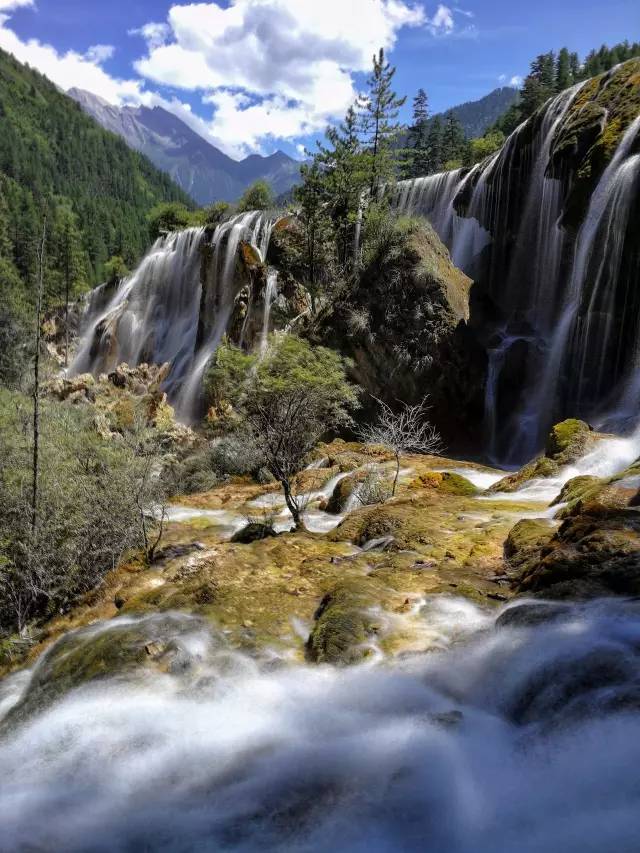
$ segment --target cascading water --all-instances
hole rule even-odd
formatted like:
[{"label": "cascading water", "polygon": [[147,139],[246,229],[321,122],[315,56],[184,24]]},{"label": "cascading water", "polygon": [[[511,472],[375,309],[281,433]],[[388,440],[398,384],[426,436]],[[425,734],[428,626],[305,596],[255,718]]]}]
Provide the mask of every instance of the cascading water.
[{"label": "cascading water", "polygon": [[0,746],[0,848],[5,851],[64,850],[68,853],[115,853],[134,850],[193,851],[394,851],[446,853],[597,853],[636,850],[640,832],[639,741],[637,735],[640,716],[638,601],[606,600],[583,604],[518,604],[496,612],[444,596],[427,599],[421,607],[425,652],[406,659],[342,670],[257,660],[234,651],[201,620],[178,613],[136,618],[123,616],[64,637],[66,650],[112,641],[119,630],[166,649],[167,665],[153,675],[142,669],[93,681],[49,703],[37,700],[49,670],[46,654],[26,678],[24,672],[9,678]]},{"label": "cascading water", "polygon": [[[638,153],[639,119],[630,123],[590,197],[588,209],[577,234],[564,221],[567,200],[575,176],[570,169],[558,167],[556,143],[570,117],[587,103],[581,83],[555,97],[535,116],[515,129],[499,152],[480,166],[398,183],[395,200],[398,211],[427,216],[450,251],[453,261],[476,281],[470,320],[487,351],[490,374],[486,384],[485,415],[486,448],[501,462],[516,463],[532,457],[539,450],[551,423],[567,416],[582,416],[601,424],[637,420],[640,397],[640,299],[637,294],[640,251],[632,229],[632,214],[640,190],[640,159]],[[604,91],[619,69],[613,69],[599,84]],[[519,380],[502,381],[502,371]]]},{"label": "cascading water", "polygon": [[[197,408],[204,370],[227,328],[237,295],[236,262],[239,245],[243,241],[251,244],[262,261],[265,257],[275,219],[261,212],[254,211],[237,215],[218,225],[210,239],[204,228],[193,228],[159,238],[134,272],[122,282],[112,295],[106,286],[96,289],[90,298],[85,318],[85,328],[78,353],[71,367],[71,373],[91,372],[95,374],[110,371],[123,361],[135,365],[143,362],[172,365],[164,387],[183,417],[190,418]],[[203,272],[203,252],[209,256]]]},{"label": "cascading water", "polygon": [[270,268],[267,273],[267,278],[264,299],[264,303],[262,327],[260,342],[260,352],[264,353],[267,347],[268,337],[270,329],[270,321],[272,305],[277,295],[277,289],[278,273],[276,269]]}]

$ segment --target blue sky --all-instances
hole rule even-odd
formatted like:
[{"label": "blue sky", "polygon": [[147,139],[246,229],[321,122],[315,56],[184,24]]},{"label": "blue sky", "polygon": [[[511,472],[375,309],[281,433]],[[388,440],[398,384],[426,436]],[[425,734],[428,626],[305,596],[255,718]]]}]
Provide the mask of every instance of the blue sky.
[{"label": "blue sky", "polygon": [[582,55],[596,45],[640,38],[640,0],[611,0],[605,4],[588,0],[510,0],[452,0],[443,4],[412,0],[223,0],[195,3],[159,0],[0,0],[0,46],[38,68],[65,89],[74,85],[93,91],[112,103],[162,105],[176,112],[200,133],[236,158],[255,151],[268,154],[279,147],[293,154],[312,144],[328,121],[342,114],[363,83],[373,50],[384,45],[397,69],[397,90],[410,98],[421,85],[428,91],[433,112],[475,98],[524,75],[535,54],[566,45]]}]

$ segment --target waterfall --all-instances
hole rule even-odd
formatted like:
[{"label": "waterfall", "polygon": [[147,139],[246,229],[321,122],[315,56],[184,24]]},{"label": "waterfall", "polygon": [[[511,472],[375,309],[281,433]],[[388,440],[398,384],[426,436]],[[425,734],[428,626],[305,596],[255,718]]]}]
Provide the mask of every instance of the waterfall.
[{"label": "waterfall", "polygon": [[270,323],[271,308],[274,300],[277,294],[277,286],[278,274],[277,270],[273,268],[268,268],[267,277],[264,299],[263,320],[260,341],[260,352],[264,353],[267,347]]},{"label": "waterfall", "polygon": [[[567,201],[576,175],[554,163],[555,145],[581,96],[584,82],[557,95],[537,114],[514,130],[499,152],[475,167],[398,183],[394,199],[397,211],[426,216],[450,251],[454,263],[475,280],[471,322],[487,351],[489,371],[485,388],[485,430],[490,454],[503,463],[518,463],[538,453],[551,422],[571,415],[605,423],[628,418],[640,403],[640,296],[637,292],[638,244],[631,231],[631,215],[640,188],[640,156],[637,152],[640,118],[630,123],[590,197],[587,212],[577,233],[564,223]],[[496,393],[502,371],[522,377],[510,397]],[[493,342],[497,333],[503,343],[497,348]],[[503,342],[522,342],[516,349]]]},{"label": "waterfall", "polygon": [[203,375],[210,359],[227,329],[237,295],[236,258],[241,241],[250,243],[264,261],[275,219],[262,212],[253,211],[237,215],[217,226],[210,238],[204,228],[192,228],[160,237],[133,273],[122,281],[113,293],[104,285],[94,291],[88,303],[79,350],[70,369],[72,374],[109,372],[123,361],[131,365],[170,362],[171,368],[164,387],[181,416],[189,419],[197,413]]}]

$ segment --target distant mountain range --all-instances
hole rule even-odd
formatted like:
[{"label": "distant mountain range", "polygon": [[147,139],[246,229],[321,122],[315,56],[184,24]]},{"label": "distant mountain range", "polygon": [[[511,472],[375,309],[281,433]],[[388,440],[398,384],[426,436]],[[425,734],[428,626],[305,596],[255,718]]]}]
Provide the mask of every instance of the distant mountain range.
[{"label": "distant mountain range", "polygon": [[146,155],[156,166],[170,175],[178,185],[199,204],[204,205],[217,200],[236,201],[255,180],[262,178],[270,183],[277,196],[290,190],[299,180],[300,163],[280,150],[269,156],[251,155],[240,161],[232,159],[203,138],[175,115],[161,107],[115,107],[102,98],[84,90],[73,88],[67,94],[79,103],[83,110],[104,128],[123,138],[130,147]]},{"label": "distant mountain range", "polygon": [[[87,91],[74,88],[67,93],[80,104],[83,110],[104,128],[123,138],[130,147],[146,155],[157,167],[170,175],[178,185],[199,204],[205,205],[217,200],[236,201],[255,180],[262,178],[270,183],[277,197],[287,197],[299,178],[300,163],[280,150],[269,156],[251,155],[240,161],[232,159],[203,138],[175,115],[161,107],[117,107]],[[502,86],[479,100],[465,103],[450,109],[444,115],[452,113],[458,118],[469,138],[480,136],[504,113],[519,96],[516,89]]]},{"label": "distant mountain range", "polygon": [[467,102],[456,106],[446,111],[443,115],[453,114],[461,123],[466,135],[470,139],[480,137],[508,110],[510,106],[518,100],[520,96],[517,89],[510,87],[501,87],[494,90],[479,100]]}]

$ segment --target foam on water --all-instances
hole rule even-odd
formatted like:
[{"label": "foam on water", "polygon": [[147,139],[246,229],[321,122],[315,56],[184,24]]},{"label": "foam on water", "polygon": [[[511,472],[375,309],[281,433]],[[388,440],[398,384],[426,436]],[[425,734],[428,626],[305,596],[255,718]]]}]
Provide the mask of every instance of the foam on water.
[{"label": "foam on water", "polygon": [[12,730],[0,742],[0,846],[1,850],[130,851],[255,851],[429,851],[433,853],[589,853],[635,851],[640,833],[640,677],[640,614],[638,602],[604,601],[567,607],[551,621],[528,628],[493,628],[494,615],[467,602],[441,598],[425,602],[424,619],[441,649],[400,661],[341,670],[301,665],[264,669],[244,655],[226,654],[195,632],[192,646],[185,635],[181,643],[193,656],[179,671],[134,683],[103,680],[69,695]]}]

